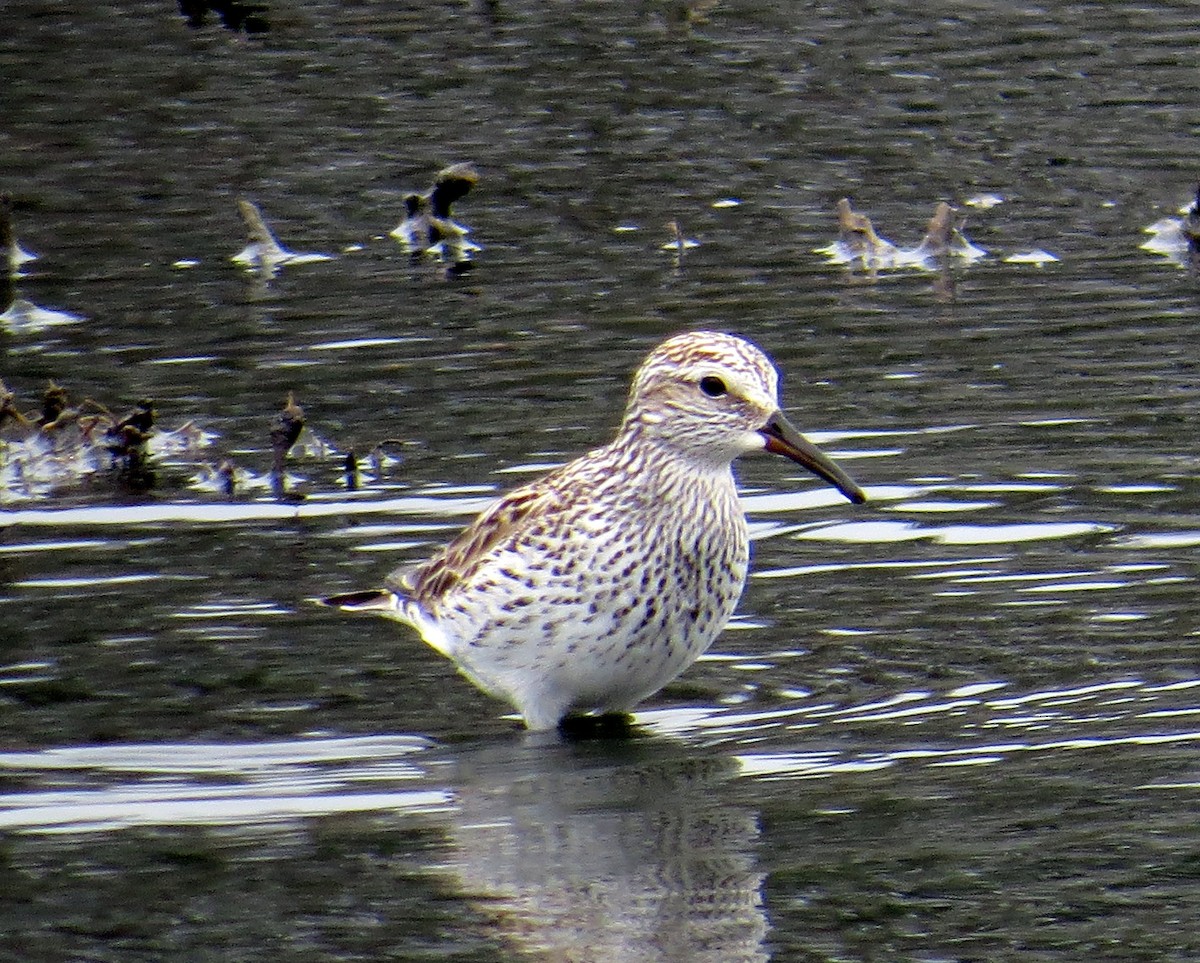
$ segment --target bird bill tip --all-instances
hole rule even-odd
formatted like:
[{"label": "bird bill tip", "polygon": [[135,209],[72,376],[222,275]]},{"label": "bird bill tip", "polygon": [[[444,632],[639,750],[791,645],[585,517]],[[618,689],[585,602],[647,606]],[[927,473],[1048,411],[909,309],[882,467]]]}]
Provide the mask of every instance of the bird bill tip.
[{"label": "bird bill tip", "polygon": [[853,504],[861,504],[867,501],[867,494],[839,465],[796,430],[778,411],[759,432],[764,437],[764,446],[767,451],[788,458],[824,480],[838,490]]}]

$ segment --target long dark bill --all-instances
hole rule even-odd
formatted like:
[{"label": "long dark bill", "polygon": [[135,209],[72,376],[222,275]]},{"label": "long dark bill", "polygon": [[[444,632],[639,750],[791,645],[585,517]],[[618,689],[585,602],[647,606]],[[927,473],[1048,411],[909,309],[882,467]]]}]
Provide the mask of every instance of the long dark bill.
[{"label": "long dark bill", "polygon": [[787,457],[829,483],[837,489],[854,504],[860,504],[866,501],[866,494],[837,464],[796,430],[780,412],[776,412],[760,431],[766,441],[766,451]]}]

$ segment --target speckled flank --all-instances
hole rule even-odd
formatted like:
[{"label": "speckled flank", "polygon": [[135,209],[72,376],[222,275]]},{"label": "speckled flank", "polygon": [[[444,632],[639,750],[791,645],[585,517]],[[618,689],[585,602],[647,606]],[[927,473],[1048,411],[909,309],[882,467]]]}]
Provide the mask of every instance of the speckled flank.
[{"label": "speckled flank", "polygon": [[514,704],[531,729],[551,728],[571,712],[628,710],[672,680],[706,650],[731,617],[743,589],[748,569],[749,543],[730,465],[738,455],[765,447],[761,430],[778,412],[776,372],[767,358],[749,342],[727,335],[700,332],[678,336],[658,346],[635,375],[625,417],[616,440],[503,497],[429,562],[391,577],[394,603],[385,613],[415,625],[429,643],[451,658],[480,689]]}]

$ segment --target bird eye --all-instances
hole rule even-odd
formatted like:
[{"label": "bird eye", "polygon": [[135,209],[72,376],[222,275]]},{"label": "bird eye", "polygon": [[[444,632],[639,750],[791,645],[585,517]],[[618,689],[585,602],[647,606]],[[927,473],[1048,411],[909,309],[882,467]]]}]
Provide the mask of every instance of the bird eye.
[{"label": "bird eye", "polygon": [[721,378],[714,376],[705,376],[699,382],[700,390],[709,397],[719,397],[727,393],[727,387],[725,383]]}]

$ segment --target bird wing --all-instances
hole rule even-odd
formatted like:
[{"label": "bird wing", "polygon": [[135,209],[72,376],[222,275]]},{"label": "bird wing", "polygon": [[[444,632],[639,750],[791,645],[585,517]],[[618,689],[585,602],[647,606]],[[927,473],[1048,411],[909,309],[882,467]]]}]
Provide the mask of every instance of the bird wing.
[{"label": "bird wing", "polygon": [[540,485],[516,489],[489,508],[432,559],[399,575],[401,585],[415,600],[425,603],[440,597],[459,583],[469,578],[496,548],[509,541],[524,527],[528,519],[553,511],[560,501],[559,492]]},{"label": "bird wing", "polygon": [[284,257],[286,253],[267,225],[259,208],[251,202],[243,198],[237,198],[237,205],[245,225],[250,245],[259,245],[259,257],[278,260]]},{"label": "bird wing", "polygon": [[468,163],[454,165],[439,172],[434,186],[430,194],[430,209],[436,218],[449,218],[450,208],[453,203],[467,194],[478,180],[479,175],[474,166]]}]

